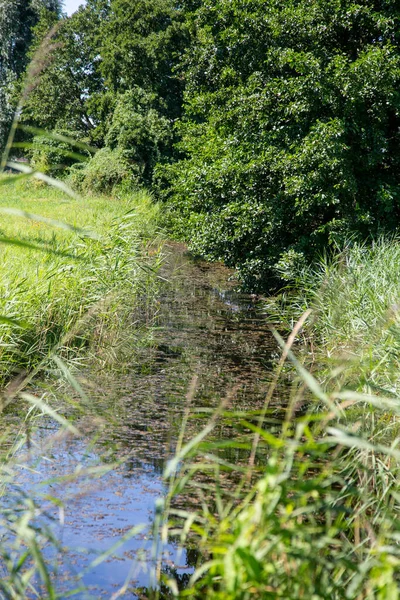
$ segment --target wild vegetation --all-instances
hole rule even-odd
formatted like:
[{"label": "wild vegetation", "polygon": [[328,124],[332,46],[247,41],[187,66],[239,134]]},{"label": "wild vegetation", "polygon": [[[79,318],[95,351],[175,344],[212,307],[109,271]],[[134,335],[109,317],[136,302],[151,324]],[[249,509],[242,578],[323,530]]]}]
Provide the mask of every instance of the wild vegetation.
[{"label": "wild vegetation", "polygon": [[[85,346],[89,332],[80,331],[79,321],[89,309],[95,309],[96,304],[108,297],[115,303],[124,291],[127,287],[133,295],[141,288],[141,244],[154,235],[154,224],[151,224],[157,209],[151,206],[151,199],[143,193],[130,198],[120,198],[112,202],[108,199],[91,197],[84,201],[24,181],[14,184],[3,178],[2,183],[7,192],[0,200],[2,254],[1,252],[1,313],[4,317],[1,325],[0,380],[3,386],[14,376],[24,370],[28,372],[39,365],[56,348],[58,352],[68,352],[68,346]],[[69,339],[76,326],[77,330],[73,340]]]},{"label": "wild vegetation", "polygon": [[[52,38],[51,60],[42,61],[40,77],[25,104],[21,119],[25,124],[63,132],[99,148],[109,165],[108,181],[123,178],[133,186],[151,185],[165,203],[169,222],[176,234],[189,241],[194,252],[237,268],[244,288],[254,291],[277,287],[282,264],[294,272],[300,263],[311,260],[324,249],[342,244],[349,235],[357,235],[361,240],[394,230],[398,208],[400,68],[397,2],[351,1],[289,2],[278,4],[266,0],[248,3],[224,1],[213,3],[185,1],[176,6],[171,0],[90,0],[69,19],[59,22]],[[33,50],[40,42],[57,15],[46,8],[33,31]],[[46,148],[34,140],[34,161],[40,166],[54,164],[46,158]],[[85,183],[85,168],[80,166],[76,184]]]},{"label": "wild vegetation", "polygon": [[[144,597],[194,597],[215,599],[286,598],[396,600],[399,596],[399,336],[398,229],[400,160],[400,11],[397,0],[291,0],[285,3],[268,0],[184,0],[178,5],[171,0],[89,0],[70,18],[64,18],[61,2],[42,0],[0,0],[0,144],[4,150],[3,164],[21,173],[0,178],[1,248],[0,311],[0,386],[12,385],[3,398],[24,400],[75,432],[74,426],[49,405],[22,391],[25,381],[56,374],[52,360],[65,372],[81,363],[90,344],[106,340],[97,332],[116,325],[128,294],[135,294],[149,286],[148,275],[158,264],[157,248],[144,257],[144,243],[156,236],[159,218],[170,235],[186,241],[194,254],[235,268],[241,290],[277,294],[265,304],[266,319],[274,316],[277,330],[291,330],[287,343],[274,331],[280,351],[263,407],[232,408],[233,389],[216,410],[196,405],[196,376],[190,386],[175,454],[164,471],[170,490],[156,512],[154,531],[157,584]],[[40,550],[53,536],[35,527],[38,507],[26,497],[6,511],[2,526],[11,544],[0,544],[2,598],[29,598],[37,576],[49,598],[59,597]],[[180,578],[173,565],[164,565],[160,550],[171,538],[198,551],[198,561],[191,578]],[[3,493],[11,487],[13,445],[4,456]],[[94,332],[81,325],[96,315]],[[85,393],[72,373],[75,394]],[[42,181],[56,185],[51,192]]]},{"label": "wild vegetation", "polygon": [[[60,576],[53,560],[42,554],[51,547],[61,555],[65,551],[49,522],[48,513],[63,506],[63,499],[40,488],[30,495],[20,473],[33,470],[32,440],[37,424],[42,427],[46,417],[60,429],[52,442],[50,435],[47,441],[49,457],[53,454],[52,444],[61,444],[67,435],[80,436],[78,420],[89,410],[88,397],[80,381],[89,364],[94,372],[115,367],[128,336],[132,356],[135,325],[127,333],[126,328],[135,305],[145,293],[150,300],[157,276],[160,258],[157,243],[157,206],[146,192],[115,198],[90,196],[84,199],[45,185],[29,176],[7,174],[0,179],[1,250],[0,367],[2,438],[0,489],[2,507],[0,555],[0,598],[63,597],[59,586]],[[68,473],[68,481],[94,480],[112,468],[77,463],[74,473]],[[94,436],[105,418],[110,423],[113,416],[97,406],[95,419],[91,427]],[[53,485],[65,486],[65,478],[53,478]],[[84,591],[77,577],[75,596]],[[151,255],[145,250],[151,240]],[[106,550],[104,560],[110,555]]]},{"label": "wild vegetation", "polygon": [[16,99],[15,94],[15,87],[19,78],[25,71],[29,62],[29,50],[32,44],[34,27],[38,24],[45,10],[55,20],[61,17],[61,6],[59,0],[39,0],[28,2],[21,0],[3,0],[0,4],[0,125],[0,147],[4,147],[10,128],[13,119]]},{"label": "wild vegetation", "polygon": [[335,373],[334,378],[342,385],[346,384],[359,391],[388,394],[398,394],[397,376],[399,333],[398,329],[399,309],[398,301],[399,297],[398,266],[399,243],[396,237],[388,238],[379,238],[371,244],[349,241],[345,247],[332,258],[326,257],[298,271],[296,279],[283,288],[280,294],[267,304],[267,314],[289,330],[305,311],[312,309],[312,318],[301,339],[305,349],[304,355],[308,365],[318,369],[320,377],[329,381],[331,374]]},{"label": "wild vegetation", "polygon": [[183,121],[178,126],[182,159],[168,170],[171,186],[167,193],[173,210],[179,211],[184,229],[189,222],[192,248],[211,259],[221,259],[238,268],[245,286],[253,290],[274,287],[278,275],[276,268],[283,263],[295,267],[304,260],[312,258],[333,243],[341,244],[349,233],[358,234],[362,239],[394,228],[398,209],[399,119],[399,93],[400,60],[398,26],[400,14],[396,2],[350,1],[283,2],[235,2],[222,0],[212,5],[201,2],[189,18],[195,35],[181,67],[186,83]]},{"label": "wild vegetation", "polygon": [[[267,402],[260,419],[253,414],[224,411],[218,419],[235,429],[237,444],[252,455],[256,448],[256,467],[246,460],[224,461],[223,448],[228,447],[228,440],[203,441],[217,423],[211,422],[196,439],[179,449],[178,457],[184,460],[183,470],[167,469],[171,496],[188,494],[194,506],[189,510],[168,503],[169,533],[179,537],[184,544],[197,543],[203,555],[185,590],[179,593],[176,579],[166,572],[164,582],[175,596],[216,599],[285,598],[346,599],[397,598],[399,585],[398,461],[397,439],[390,430],[384,443],[382,439],[389,430],[388,421],[398,421],[398,397],[384,398],[338,388],[328,393],[298,364],[302,377],[297,388],[286,398],[287,410],[282,423],[276,419],[274,405]],[[296,415],[299,406],[307,406],[307,411]],[[231,476],[236,484],[226,485]]]}]

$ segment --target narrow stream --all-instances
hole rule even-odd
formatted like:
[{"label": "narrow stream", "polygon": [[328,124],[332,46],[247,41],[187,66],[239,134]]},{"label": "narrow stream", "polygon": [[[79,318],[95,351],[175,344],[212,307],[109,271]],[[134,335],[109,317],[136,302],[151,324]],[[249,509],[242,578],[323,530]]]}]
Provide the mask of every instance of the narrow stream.
[{"label": "narrow stream", "polygon": [[[243,409],[258,407],[263,401],[276,346],[259,306],[253,297],[234,292],[229,270],[219,265],[194,261],[182,245],[171,243],[166,247],[167,257],[161,275],[163,282],[151,320],[153,338],[131,353],[127,349],[116,380],[110,386],[108,379],[97,374],[98,383],[93,400],[93,409],[78,424],[79,430],[87,432],[79,438],[69,435],[59,436],[59,427],[50,419],[45,419],[34,435],[30,457],[31,471],[22,470],[19,485],[31,493],[49,494],[64,499],[64,509],[49,508],[49,518],[54,517],[54,529],[63,547],[58,551],[48,548],[46,557],[58,574],[59,590],[72,590],[74,577],[88,568],[82,579],[88,590],[78,592],[74,598],[137,598],[135,588],[151,585],[152,552],[151,527],[154,517],[156,499],[164,493],[162,474],[166,461],[173,454],[189,387],[195,374],[198,381],[192,402],[197,407],[216,407],[227,394],[231,394],[231,405]],[[110,464],[121,460],[121,465],[96,479],[83,476],[61,482],[56,479],[72,474],[79,464],[87,467]],[[165,559],[182,576],[192,571],[190,555],[178,556],[173,544],[167,548]],[[143,530],[131,537],[100,564],[90,567],[92,561],[133,527],[144,524]],[[133,329],[148,318],[145,300],[132,317]],[[97,440],[93,442],[92,435],[99,415],[107,415]]]}]

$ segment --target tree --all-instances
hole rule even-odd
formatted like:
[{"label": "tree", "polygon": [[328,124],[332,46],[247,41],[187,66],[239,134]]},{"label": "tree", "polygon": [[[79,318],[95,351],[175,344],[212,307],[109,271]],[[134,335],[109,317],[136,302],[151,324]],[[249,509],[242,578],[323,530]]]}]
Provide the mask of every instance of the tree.
[{"label": "tree", "polygon": [[[104,15],[105,0],[89,0],[86,7],[82,7],[68,19],[62,21],[52,39],[51,51],[41,70],[25,104],[22,119],[24,123],[48,130],[62,129],[74,132],[90,143],[95,143],[97,138],[95,132],[97,125],[96,110],[93,110],[94,98],[104,90],[103,79],[98,67],[100,60],[97,49],[96,40],[101,19]],[[34,41],[31,51],[31,57],[42,42],[54,21],[48,12],[42,14],[42,18],[34,29]]]},{"label": "tree", "polygon": [[[121,150],[126,160],[131,161],[135,173],[140,173],[141,183],[151,184],[154,163],[169,161],[173,153],[173,124],[181,112],[183,83],[176,78],[174,71],[179,59],[179,51],[186,42],[187,34],[183,17],[172,0],[88,0],[87,4],[61,24],[53,41],[56,45],[50,62],[43,70],[37,84],[27,100],[22,119],[28,124],[51,130],[63,129],[76,134],[81,139],[100,148],[106,146],[112,150]],[[38,46],[49,26],[48,15],[36,26],[34,47]],[[117,151],[112,156],[120,156]]]},{"label": "tree", "polygon": [[61,2],[57,0],[0,0],[0,149],[4,144],[14,112],[13,93],[13,86],[18,77],[25,71],[28,61],[28,51],[32,42],[33,30],[38,22],[43,11],[49,12],[60,18],[61,12]]},{"label": "tree", "polygon": [[182,61],[182,74],[186,79],[185,111],[179,130],[182,140],[179,146],[185,157],[163,172],[167,180],[166,193],[175,225],[190,241],[192,249],[210,259],[222,259],[229,265],[238,267],[244,287],[260,290],[276,284],[277,274],[283,267],[290,272],[290,263],[312,255],[353,231],[362,236],[397,228],[400,211],[400,6],[397,0],[291,0],[218,0],[214,2],[182,2],[191,13],[191,26],[196,33],[195,40]]},{"label": "tree", "polygon": [[162,159],[162,155],[167,153],[171,140],[171,125],[167,118],[161,115],[157,108],[159,100],[155,94],[146,93],[141,87],[136,87],[119,95],[106,138],[106,144],[109,148],[122,150],[126,158],[136,165],[141,175],[142,181],[150,185],[153,170],[156,164]]},{"label": "tree", "polygon": [[159,98],[159,109],[170,118],[177,118],[181,113],[183,86],[183,81],[175,76],[175,69],[180,59],[180,55],[187,45],[188,37],[184,13],[173,0],[111,0],[108,19],[104,21],[99,32],[99,52],[102,58],[101,69],[108,88],[118,92],[125,92],[134,86],[139,87]]}]

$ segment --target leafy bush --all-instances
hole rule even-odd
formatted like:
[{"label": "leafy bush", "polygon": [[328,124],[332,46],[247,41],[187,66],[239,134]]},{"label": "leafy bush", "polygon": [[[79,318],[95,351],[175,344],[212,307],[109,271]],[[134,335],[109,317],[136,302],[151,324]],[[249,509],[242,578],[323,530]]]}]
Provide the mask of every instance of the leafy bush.
[{"label": "leafy bush", "polygon": [[122,184],[132,189],[138,185],[140,170],[136,165],[132,165],[125,155],[124,151],[118,148],[113,150],[107,148],[103,148],[96,153],[87,163],[74,165],[70,170],[70,181],[72,186],[84,193],[111,193],[113,189]]},{"label": "leafy bush", "polygon": [[[181,113],[184,81],[174,75],[174,70],[187,39],[183,13],[172,0],[113,0],[109,2],[98,1],[88,2],[67,19],[60,22],[52,38],[51,48],[47,42],[40,63],[40,71],[25,100],[22,116],[23,123],[47,129],[61,127],[77,132],[80,139],[99,148],[107,145],[105,140],[110,126],[109,142],[113,150],[120,141],[123,147],[136,152],[135,160],[145,164],[146,177],[161,153],[166,151],[168,155],[172,152],[169,129]],[[40,46],[54,20],[44,13],[41,20],[33,29],[33,50]],[[146,140],[146,130],[150,136]]]},{"label": "leafy bush", "polygon": [[105,141],[107,146],[124,152],[124,156],[134,163],[136,169],[141,175],[143,182],[150,184],[155,164],[161,160],[162,155],[167,153],[172,137],[170,121],[161,115],[155,107],[156,103],[156,95],[145,92],[142,88],[136,87],[120,95],[117,101]]},{"label": "leafy bush", "polygon": [[33,140],[29,148],[28,154],[31,160],[32,166],[39,172],[52,174],[60,174],[61,170],[72,165],[79,160],[82,160],[82,156],[78,155],[67,140],[67,138],[74,138],[74,134],[66,130],[55,130],[51,135],[36,135]]}]

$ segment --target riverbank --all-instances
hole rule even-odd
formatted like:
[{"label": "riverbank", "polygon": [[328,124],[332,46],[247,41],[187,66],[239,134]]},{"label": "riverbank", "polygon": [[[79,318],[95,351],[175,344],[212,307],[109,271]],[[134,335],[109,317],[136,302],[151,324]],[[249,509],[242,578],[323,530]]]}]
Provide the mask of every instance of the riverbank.
[{"label": "riverbank", "polygon": [[300,338],[304,363],[318,375],[319,381],[327,390],[346,386],[361,392],[376,393],[396,397],[400,394],[397,372],[400,355],[400,319],[399,315],[400,281],[398,275],[400,267],[400,244],[397,238],[382,238],[369,245],[352,242],[334,256],[319,261],[298,271],[296,280],[282,290],[279,297],[267,306],[266,315],[278,321],[289,332],[306,311],[310,313]]},{"label": "riverbank", "polygon": [[[151,337],[152,322],[137,323],[130,318],[138,306],[152,305],[157,288],[158,272],[162,261],[157,222],[158,208],[147,193],[141,192],[120,197],[77,197],[68,189],[51,188],[17,176],[5,176],[0,181],[0,265],[0,370],[2,441],[0,476],[0,493],[2,498],[0,560],[1,577],[0,596],[6,598],[57,597],[67,574],[76,584],[75,596],[88,595],[83,590],[80,576],[88,565],[82,555],[78,568],[74,567],[75,557],[69,562],[63,549],[65,513],[78,509],[83,513],[102,476],[101,487],[121,485],[116,465],[122,458],[107,459],[107,450],[97,453],[91,451],[93,442],[114,418],[112,407],[101,406],[99,389],[100,375],[122,370],[118,362],[128,346],[131,355]],[[99,553],[106,559],[115,539],[131,537],[125,531],[118,534],[115,521],[106,542],[95,544],[93,561],[99,562]],[[149,494],[150,502],[154,501],[154,490]]]},{"label": "riverbank", "polygon": [[[398,529],[400,454],[398,450],[400,415],[398,383],[398,300],[400,289],[398,280],[399,246],[397,240],[381,240],[370,247],[353,244],[335,257],[300,272],[297,281],[264,307],[264,315],[282,331],[287,330],[287,342],[274,332],[283,356],[275,362],[262,412],[235,411],[229,399],[210,418],[202,433],[178,449],[177,458],[166,468],[171,490],[166,509],[173,533],[179,532],[183,540],[196,540],[204,559],[181,596],[212,600],[248,600],[270,598],[361,599],[398,598],[400,554],[398,547]],[[223,430],[227,424],[247,459],[226,460],[224,449],[230,447],[231,439]],[[177,489],[181,496],[190,497],[196,507],[184,510],[173,503]],[[215,431],[223,432],[217,440],[209,436]]]},{"label": "riverbank", "polygon": [[[85,347],[102,341],[94,339],[101,333],[103,317],[109,323],[112,312],[123,310],[123,298],[126,293],[133,295],[141,291],[152,268],[157,269],[157,252],[154,246],[152,258],[143,251],[146,243],[155,239],[157,234],[156,216],[158,209],[147,193],[140,193],[117,199],[98,197],[74,198],[57,189],[20,181],[18,177],[9,177],[1,181],[0,210],[1,229],[0,278],[0,386],[39,367],[43,374],[52,369],[51,356],[54,351],[68,362],[80,361]],[[101,307],[104,302],[114,305],[107,312]]]},{"label": "riverbank", "polygon": [[[1,481],[4,496],[1,526],[2,585],[9,597],[31,598],[35,593],[52,598],[144,597],[149,598],[193,597],[220,600],[279,598],[351,599],[395,597],[400,556],[397,549],[400,458],[393,433],[400,411],[396,397],[341,382],[342,370],[333,372],[329,387],[316,369],[310,372],[291,350],[301,328],[286,343],[272,332],[262,304],[235,291],[230,272],[221,265],[202,262],[188,255],[183,245],[163,241],[162,260],[156,243],[157,209],[145,194],[117,200],[94,198],[76,201],[46,188],[18,188],[8,196],[5,237],[16,231],[26,245],[5,244],[3,278],[23,274],[31,302],[19,304],[32,334],[42,341],[28,355],[32,372],[37,368],[44,387],[9,391],[16,401],[7,412],[8,437]],[[331,309],[347,297],[336,279],[341,276],[350,290],[356,274],[365,279],[367,271],[363,261],[352,271],[339,258],[328,285],[317,288],[331,299]],[[374,274],[383,273],[391,252],[376,249]],[[304,291],[290,313],[294,323],[309,305]],[[4,329],[17,327],[23,337],[25,324],[4,320]],[[31,218],[14,210],[33,212],[59,223]],[[290,381],[282,378],[285,360],[291,361]],[[72,230],[61,229],[64,221],[72,221]],[[29,370],[16,360],[14,370]],[[13,356],[23,356],[21,343]],[[368,284],[358,285],[364,297]],[[61,323],[57,338],[52,326]],[[316,293],[313,279],[309,297]],[[345,311],[336,313],[346,322]]]}]

